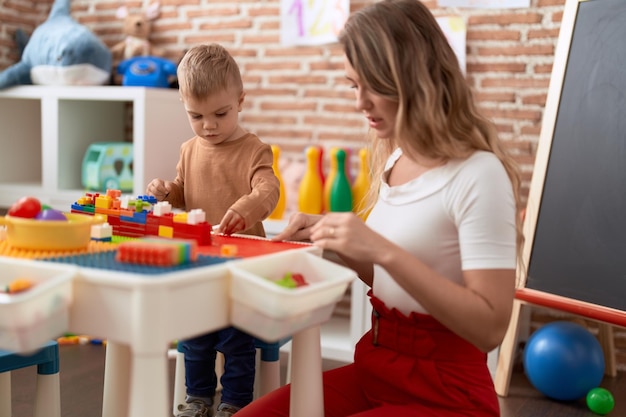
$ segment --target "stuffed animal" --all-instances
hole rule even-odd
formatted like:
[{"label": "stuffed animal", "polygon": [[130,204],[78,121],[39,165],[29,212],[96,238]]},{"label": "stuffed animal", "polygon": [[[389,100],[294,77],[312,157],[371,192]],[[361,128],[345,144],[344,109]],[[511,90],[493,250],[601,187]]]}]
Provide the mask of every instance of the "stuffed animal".
[{"label": "stuffed animal", "polygon": [[[70,0],[55,0],[47,20],[35,29],[25,45],[19,62],[0,72],[0,90],[16,85],[33,84],[56,85],[99,85],[109,82],[112,69],[112,54],[105,44],[100,40],[86,27],[75,21],[70,15]],[[16,39],[23,39],[24,35],[16,32]],[[17,46],[21,48],[20,42]]]},{"label": "stuffed animal", "polygon": [[123,32],[126,37],[124,40],[114,45],[111,49],[114,60],[123,60],[139,56],[159,56],[164,54],[150,43],[149,39],[152,29],[152,21],[156,19],[160,13],[160,3],[153,3],[142,13],[137,13],[131,14],[125,6],[119,7],[116,14],[119,19],[124,19]]}]

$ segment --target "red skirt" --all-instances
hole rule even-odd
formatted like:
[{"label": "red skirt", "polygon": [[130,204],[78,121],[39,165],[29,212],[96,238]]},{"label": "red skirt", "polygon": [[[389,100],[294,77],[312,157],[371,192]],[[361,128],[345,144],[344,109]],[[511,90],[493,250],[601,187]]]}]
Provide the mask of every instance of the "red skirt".
[{"label": "red skirt", "polygon": [[[394,416],[471,416],[492,417],[500,415],[498,401],[487,364],[487,355],[465,340],[453,333],[429,315],[414,313],[407,317],[395,309],[389,310],[380,299],[370,297],[374,312],[372,316],[372,329],[361,338],[355,349],[354,374],[370,407],[400,406],[407,411],[394,411]],[[385,414],[366,414],[370,416]]]},{"label": "red skirt", "polygon": [[[354,363],[324,373],[324,417],[496,417],[500,415],[497,397],[486,361],[488,356],[428,315],[413,313],[407,317],[395,309],[389,310],[382,301],[372,296],[371,301],[374,308],[372,319],[372,329],[361,338],[355,349]],[[289,386],[285,386],[255,401],[239,412],[237,416],[289,417]]]}]

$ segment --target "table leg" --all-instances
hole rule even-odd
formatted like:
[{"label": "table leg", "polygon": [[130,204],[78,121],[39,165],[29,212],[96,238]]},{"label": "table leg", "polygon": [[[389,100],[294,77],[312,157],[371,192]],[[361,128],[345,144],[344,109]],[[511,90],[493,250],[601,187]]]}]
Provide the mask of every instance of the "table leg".
[{"label": "table leg", "polygon": [[320,326],[317,325],[301,331],[293,335],[292,342],[292,351],[290,356],[291,364],[291,386],[290,409],[290,417],[324,417],[322,374],[322,363],[320,339]]},{"label": "table leg", "polygon": [[0,373],[0,417],[11,417],[12,413],[12,406],[11,383],[11,371],[7,371]]},{"label": "table leg", "polygon": [[129,346],[110,341],[108,341],[106,348],[106,352],[104,378],[103,402],[102,417],[128,417],[129,391],[129,373],[131,361],[131,352]]},{"label": "table leg", "polygon": [[160,353],[151,353],[133,354],[132,361],[130,408],[130,417],[170,417],[168,410],[172,410],[172,406],[169,402],[170,395],[168,385],[168,362],[166,349]]},{"label": "table leg", "polygon": [[176,350],[175,355],[175,376],[174,381],[173,404],[173,415],[176,415],[178,411],[178,404],[185,404],[186,392],[185,374],[184,359],[184,353],[180,352]]}]

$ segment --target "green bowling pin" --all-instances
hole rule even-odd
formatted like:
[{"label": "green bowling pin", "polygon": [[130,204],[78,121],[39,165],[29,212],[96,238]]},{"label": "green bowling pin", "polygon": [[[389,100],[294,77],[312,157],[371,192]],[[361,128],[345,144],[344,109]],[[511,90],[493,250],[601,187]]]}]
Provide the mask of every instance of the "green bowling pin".
[{"label": "green bowling pin", "polygon": [[350,183],[345,172],[346,153],[343,149],[339,149],[335,155],[337,170],[330,191],[330,211],[335,212],[347,212],[352,211],[352,192]]}]

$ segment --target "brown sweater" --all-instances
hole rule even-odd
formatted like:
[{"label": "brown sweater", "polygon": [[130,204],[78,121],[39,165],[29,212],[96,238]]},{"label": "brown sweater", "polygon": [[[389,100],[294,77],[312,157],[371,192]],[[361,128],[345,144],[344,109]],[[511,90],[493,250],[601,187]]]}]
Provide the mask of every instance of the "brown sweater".
[{"label": "brown sweater", "polygon": [[234,210],[245,219],[246,230],[238,233],[266,236],[261,222],[274,210],[279,198],[279,182],[272,169],[273,157],[271,146],[262,142],[255,134],[247,133],[239,139],[217,145],[213,145],[197,136],[182,144],[180,150],[180,159],[177,166],[177,176],[167,199],[173,206],[187,211],[200,208],[206,212],[207,222],[213,225],[218,225],[228,209]]}]

